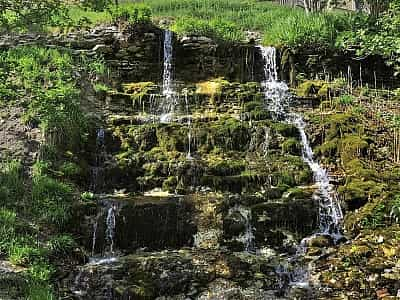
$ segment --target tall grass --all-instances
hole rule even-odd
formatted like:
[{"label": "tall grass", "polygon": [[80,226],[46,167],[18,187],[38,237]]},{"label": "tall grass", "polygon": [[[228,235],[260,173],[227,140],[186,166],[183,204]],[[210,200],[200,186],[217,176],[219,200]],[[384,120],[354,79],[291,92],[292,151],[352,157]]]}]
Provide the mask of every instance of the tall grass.
[{"label": "tall grass", "polygon": [[266,29],[263,40],[264,44],[280,46],[280,45],[296,47],[307,47],[320,48],[333,47],[338,33],[337,28],[338,20],[341,16],[321,14],[316,15],[294,14],[289,17],[275,20],[268,29]]},{"label": "tall grass", "polygon": [[[322,14],[306,15],[303,9],[286,7],[268,1],[244,0],[151,0],[141,1],[125,0],[119,5],[127,10],[132,10],[138,5],[146,5],[151,8],[154,21],[163,18],[172,19],[172,29],[179,34],[197,34],[230,41],[238,41],[243,40],[245,31],[258,31],[264,34],[263,43],[269,45],[283,45],[299,47],[310,44],[314,47],[330,47],[334,45],[338,32],[347,29],[340,27],[346,22],[343,22],[343,14]],[[85,17],[94,24],[111,21],[111,16],[104,12],[95,13],[91,12],[85,12],[76,7],[71,7],[71,14],[75,20]]]},{"label": "tall grass", "polygon": [[[173,21],[171,28],[179,34],[197,34],[230,41],[238,41],[243,40],[245,31],[257,31],[264,34],[263,43],[270,45],[278,45],[297,46],[311,45],[317,47],[333,47],[338,31],[346,29],[339,27],[344,24],[337,19],[343,19],[343,14],[327,14],[307,15],[301,8],[291,8],[267,1],[244,0],[151,0],[141,1],[125,0],[120,4],[124,9],[131,10],[138,5],[146,5],[151,8],[154,21],[163,18],[167,18]],[[111,21],[111,16],[104,12],[97,13],[85,12],[73,6],[70,13],[76,21],[85,16],[94,24]]]},{"label": "tall grass", "polygon": [[0,163],[0,207],[8,207],[15,206],[21,203],[24,193],[23,169],[21,163],[17,161],[12,161],[4,163]]}]

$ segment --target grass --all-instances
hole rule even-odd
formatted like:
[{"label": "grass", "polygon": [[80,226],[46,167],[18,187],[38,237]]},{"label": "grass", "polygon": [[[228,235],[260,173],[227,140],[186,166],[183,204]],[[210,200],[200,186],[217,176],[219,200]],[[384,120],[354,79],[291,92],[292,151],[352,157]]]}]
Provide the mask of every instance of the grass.
[{"label": "grass", "polygon": [[[101,60],[96,61],[83,57],[74,57],[68,52],[38,46],[34,47],[22,46],[0,52],[0,94],[1,104],[7,106],[20,106],[25,108],[23,119],[28,126],[40,128],[45,137],[45,141],[41,146],[40,160],[36,162],[28,176],[27,167],[16,161],[0,162],[0,256],[15,264],[26,268],[22,275],[26,280],[26,286],[19,290],[21,299],[55,299],[49,286],[53,278],[54,270],[53,263],[60,256],[65,257],[75,245],[73,238],[65,234],[72,212],[72,205],[77,199],[72,181],[82,171],[74,159],[85,143],[88,130],[88,122],[84,113],[81,109],[80,96],[80,80],[87,78],[87,82],[93,84],[102,84],[91,78],[99,78],[105,75],[106,70]],[[42,235],[38,234],[43,230],[47,231]],[[78,78],[77,71],[82,74]]]},{"label": "grass", "polygon": [[[124,1],[120,4],[125,10],[132,11],[138,5],[142,6],[144,2],[151,10],[154,22],[163,19],[171,19],[171,29],[179,34],[196,34],[229,41],[243,41],[245,31],[255,31],[263,33],[263,44],[270,45],[302,46],[309,44],[325,47],[332,46],[343,23],[344,13],[308,15],[301,8],[290,8],[266,1],[246,0],[148,0],[139,4],[131,1]],[[93,25],[106,22],[112,22],[112,16],[106,12],[97,12],[85,11],[73,5],[70,9],[71,16],[76,24],[85,17]]]}]

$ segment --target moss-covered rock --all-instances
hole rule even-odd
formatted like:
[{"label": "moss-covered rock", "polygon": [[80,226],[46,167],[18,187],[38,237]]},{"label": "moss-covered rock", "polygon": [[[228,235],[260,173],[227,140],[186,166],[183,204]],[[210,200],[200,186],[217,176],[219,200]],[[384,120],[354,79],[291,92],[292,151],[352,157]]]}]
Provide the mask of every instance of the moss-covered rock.
[{"label": "moss-covered rock", "polygon": [[252,208],[252,224],[255,229],[255,237],[257,246],[259,247],[267,245],[274,247],[282,247],[283,240],[287,238],[286,230],[297,239],[300,239],[312,233],[315,229],[318,223],[318,205],[311,199],[300,199],[286,202],[268,202],[255,205]]}]

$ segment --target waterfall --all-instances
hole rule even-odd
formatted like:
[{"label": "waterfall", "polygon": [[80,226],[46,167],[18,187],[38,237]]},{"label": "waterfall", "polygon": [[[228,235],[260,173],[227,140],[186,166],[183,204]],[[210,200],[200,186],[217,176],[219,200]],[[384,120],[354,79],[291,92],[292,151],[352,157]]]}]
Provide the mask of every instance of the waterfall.
[{"label": "waterfall", "polygon": [[[302,146],[302,159],[311,168],[318,189],[313,196],[319,200],[319,230],[313,235],[319,235],[326,234],[331,236],[336,243],[341,237],[340,231],[341,223],[343,218],[343,214],[335,191],[330,182],[328,173],[318,161],[314,159],[314,155],[305,131],[305,123],[301,115],[290,110],[291,99],[292,99],[288,86],[284,82],[278,81],[275,49],[271,47],[259,47],[264,60],[264,70],[265,80],[261,83],[267,105],[267,109],[273,113],[273,117],[277,120],[286,122],[295,125],[300,134]],[[293,256],[288,258],[288,263],[292,264],[292,269],[289,273],[285,268],[278,268],[276,272],[281,281],[285,276],[288,281],[287,288],[308,288],[309,268],[305,266],[302,259],[306,253],[306,241],[310,238],[305,238],[297,248],[297,253]]]},{"label": "waterfall", "polygon": [[[114,257],[115,253],[115,245],[116,223],[116,217],[118,213],[118,209],[117,204],[107,200],[102,201],[102,206],[96,217],[95,221],[93,225],[92,242],[92,250],[91,257],[89,263],[92,264],[101,264],[113,262],[118,258]],[[102,253],[101,255],[96,255],[96,251],[97,249],[97,254]],[[98,246],[98,242],[100,242]]]},{"label": "waterfall", "polygon": [[313,173],[315,181],[318,187],[318,194],[314,195],[319,198],[320,212],[320,230],[319,234],[330,234],[336,241],[340,235],[340,225],[343,218],[343,214],[336,194],[333,187],[330,183],[328,172],[314,158],[313,152],[305,131],[305,123],[301,115],[290,111],[291,94],[287,85],[283,82],[277,81],[277,75],[276,52],[274,47],[259,47],[265,63],[264,67],[265,79],[262,84],[265,100],[268,101],[268,109],[273,113],[275,118],[295,125],[299,131],[301,137],[302,147],[302,157],[305,163],[309,166]]},{"label": "waterfall", "polygon": [[109,246],[109,251],[112,255],[114,252],[114,246],[115,228],[116,224],[115,209],[114,205],[111,205],[107,212],[106,223],[106,239]]},{"label": "waterfall", "polygon": [[340,237],[340,227],[343,216],[342,210],[335,191],[330,183],[328,172],[314,159],[312,150],[305,132],[305,124],[301,117],[297,115],[293,122],[299,130],[302,142],[303,150],[303,159],[308,165],[312,171],[316,182],[318,186],[319,195],[314,196],[318,197],[320,208],[319,217],[320,233],[330,235],[337,241]]},{"label": "waterfall", "polygon": [[99,216],[97,216],[95,222],[93,226],[92,243],[92,254],[91,252],[92,258],[95,254],[95,251],[97,235],[98,223]]},{"label": "waterfall", "polygon": [[164,58],[163,81],[162,94],[164,98],[164,101],[162,105],[162,114],[159,121],[166,123],[170,122],[171,120],[177,104],[177,96],[174,90],[173,85],[173,33],[168,30],[164,30]]},{"label": "waterfall", "polygon": [[102,127],[97,130],[96,137],[96,143],[95,160],[95,164],[91,169],[91,175],[90,190],[94,192],[98,191],[99,187],[102,187],[104,183],[103,180],[104,170],[103,165],[104,165],[106,153],[105,152],[105,131]]},{"label": "waterfall", "polygon": [[244,246],[244,250],[247,252],[254,252],[255,250],[254,239],[255,239],[253,231],[253,228],[251,224],[251,220],[252,216],[251,211],[249,208],[239,205],[235,206],[229,210],[228,214],[231,215],[234,213],[237,213],[243,218],[245,230],[244,231],[240,236],[236,238],[236,240],[241,242]]}]

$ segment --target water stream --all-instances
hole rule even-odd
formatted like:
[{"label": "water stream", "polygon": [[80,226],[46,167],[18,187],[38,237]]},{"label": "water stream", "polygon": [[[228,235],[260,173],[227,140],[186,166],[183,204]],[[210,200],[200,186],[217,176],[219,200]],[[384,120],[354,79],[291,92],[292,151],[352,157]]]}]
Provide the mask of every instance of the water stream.
[{"label": "water stream", "polygon": [[162,104],[160,121],[163,123],[167,123],[171,121],[177,105],[178,104],[177,97],[176,93],[173,86],[173,33],[168,30],[164,30],[164,55],[163,66],[164,64],[163,73],[163,80],[162,93],[164,100]]},{"label": "water stream", "polygon": [[96,136],[95,159],[94,165],[91,169],[90,190],[95,193],[99,191],[103,187],[104,181],[104,165],[106,157],[105,146],[105,131],[102,127],[97,130]]},{"label": "water stream", "polygon": [[[276,57],[276,50],[272,47],[258,47],[264,59],[264,71],[265,79],[262,83],[262,87],[267,105],[267,109],[272,112],[275,119],[295,125],[300,134],[302,146],[302,156],[303,160],[312,170],[315,182],[318,187],[318,189],[313,196],[319,201],[319,230],[313,235],[329,235],[336,242],[340,239],[341,235],[340,231],[343,214],[335,191],[333,187],[330,183],[329,174],[318,161],[314,159],[314,155],[305,131],[305,123],[301,115],[291,110],[291,102],[292,98],[287,84],[281,81],[278,81]],[[276,272],[279,274],[284,274],[289,277],[291,286],[308,286],[308,272],[307,267],[300,262],[301,258],[306,253],[306,241],[303,241],[298,247],[297,252],[294,256],[289,258],[289,263],[296,265],[289,275],[287,269],[282,267]]]},{"label": "water stream", "polygon": [[251,224],[251,217],[252,219],[251,209],[241,205],[236,205],[230,209],[228,213],[229,215],[236,214],[240,215],[243,220],[244,226],[244,232],[239,236],[236,239],[244,245],[244,251],[250,253],[254,253],[255,251],[255,241],[254,230]]}]

